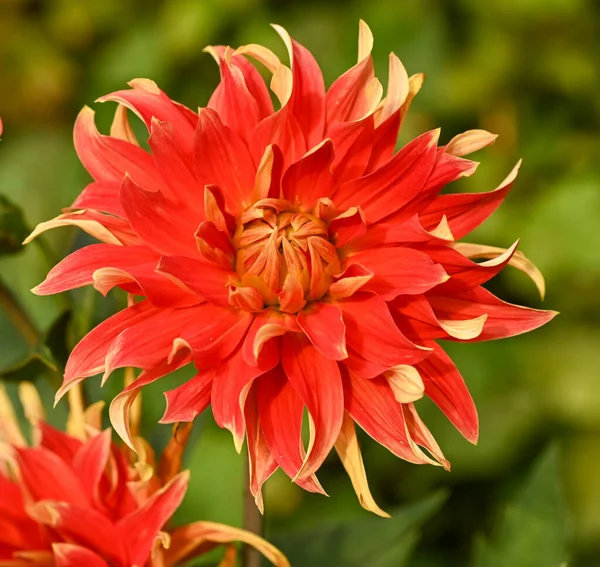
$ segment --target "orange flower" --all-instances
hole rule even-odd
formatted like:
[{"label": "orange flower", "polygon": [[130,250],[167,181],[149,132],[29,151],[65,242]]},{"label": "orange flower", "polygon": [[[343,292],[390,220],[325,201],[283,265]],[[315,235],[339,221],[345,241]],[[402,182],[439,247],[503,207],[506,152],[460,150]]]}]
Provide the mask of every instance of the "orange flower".
[{"label": "orange flower", "polygon": [[[164,526],[181,503],[187,487],[189,472],[180,472],[181,457],[191,428],[183,426],[171,440],[159,461],[155,464],[152,449],[140,437],[136,441],[140,457],[136,463],[130,463],[131,451],[111,443],[111,430],[100,431],[100,405],[91,406],[85,413],[86,422],[74,425],[77,435],[64,433],[43,422],[43,410],[35,388],[31,384],[21,383],[21,395],[26,413],[33,426],[34,447],[27,446],[4,390],[0,386],[0,494],[0,567],[108,567],[169,567],[206,552],[219,545],[242,541],[254,546],[277,566],[290,567],[285,557],[270,544],[250,532],[211,522],[198,522],[168,530]],[[231,565],[231,551],[222,565]]]},{"label": "orange flower", "polygon": [[[414,402],[427,394],[470,442],[478,438],[476,407],[457,369],[435,340],[494,340],[532,330],[550,320],[555,313],[506,304],[480,286],[510,263],[527,271],[541,287],[544,281],[531,263],[516,252],[516,243],[507,250],[455,243],[480,224],[500,205],[516,177],[518,165],[495,191],[481,194],[439,194],[446,184],[474,173],[477,163],[461,157],[494,142],[495,135],[473,129],[438,147],[439,129],[424,134],[394,153],[398,131],[411,101],[422,85],[423,75],[408,76],[398,57],[390,55],[387,97],[373,71],[371,31],[361,21],[358,62],[327,89],[314,57],[280,27],[274,26],[288,48],[291,65],[286,67],[272,51],[258,45],[207,48],[219,65],[222,79],[207,104],[196,113],[173,101],[150,80],[136,79],[128,89],[100,98],[119,103],[110,137],[97,133],[92,109],[84,108],[75,125],[75,148],[95,182],[86,187],[68,212],[37,227],[31,238],[48,228],[76,225],[103,242],[77,251],[54,268],[35,293],[49,294],[91,284],[105,295],[114,286],[144,298],[96,327],[73,350],[58,397],[86,377],[131,365],[143,369],[141,376],[113,400],[110,417],[119,434],[129,443],[128,412],[133,399],[145,385],[192,361],[199,374],[167,395],[164,423],[191,421],[210,405],[217,424],[231,430],[238,451],[247,438],[251,473],[251,489],[262,509],[261,485],[279,466],[305,490],[324,492],[314,474],[335,445],[364,506],[383,515],[369,494],[353,422],[399,457],[414,463],[449,464],[415,409]],[[136,113],[148,127],[150,153],[139,147],[126,120],[126,107]],[[281,104],[276,111],[262,77],[247,57],[259,61],[272,73],[271,88]],[[304,448],[301,433],[305,407],[309,414],[310,441]],[[477,264],[469,257],[490,258]]]}]

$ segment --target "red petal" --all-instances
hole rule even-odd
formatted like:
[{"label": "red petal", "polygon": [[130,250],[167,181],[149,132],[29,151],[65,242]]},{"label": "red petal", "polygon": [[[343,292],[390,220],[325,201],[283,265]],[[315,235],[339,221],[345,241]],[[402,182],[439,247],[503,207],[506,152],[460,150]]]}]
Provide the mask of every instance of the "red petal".
[{"label": "red petal", "polygon": [[165,187],[162,191],[167,198],[174,201],[179,201],[184,207],[191,207],[198,211],[199,217],[203,218],[203,187],[197,180],[193,172],[193,162],[190,155],[184,153],[177,142],[177,135],[172,124],[167,122],[162,122],[153,117],[151,125],[151,134],[148,140],[154,159],[157,168],[165,182]]},{"label": "red petal", "polygon": [[129,564],[141,566],[146,564],[148,560],[158,533],[180,505],[186,492],[189,479],[189,471],[184,471],[175,477],[166,485],[154,494],[137,510],[117,522],[116,526],[124,541],[128,554]]},{"label": "red petal", "polygon": [[342,360],[347,358],[348,354],[346,350],[345,331],[345,326],[342,317],[342,313],[337,305],[316,302],[309,305],[305,310],[298,313],[296,320],[298,324],[305,334],[320,353],[331,360]]},{"label": "red petal", "polygon": [[245,434],[244,409],[246,398],[252,382],[259,376],[272,369],[279,361],[279,345],[273,341],[262,350],[258,366],[250,366],[243,359],[240,349],[227,360],[218,366],[208,370],[213,375],[211,399],[212,405],[212,410],[216,423],[221,427],[229,429],[233,433],[236,449],[240,452]]},{"label": "red petal", "polygon": [[364,286],[364,291],[373,291],[387,301],[394,299],[398,295],[408,294],[412,295],[423,293],[448,280],[449,277],[442,266],[431,259],[429,255],[424,252],[405,247],[385,247],[368,249],[353,255],[347,260],[351,264],[357,263],[375,275]]},{"label": "red petal", "polygon": [[482,331],[478,337],[470,340],[475,342],[505,338],[528,332],[542,326],[556,316],[557,312],[529,308],[504,302],[488,291],[481,287],[477,287],[450,297],[432,296],[428,298],[436,314],[439,319],[460,320],[476,318],[486,314],[487,318]]},{"label": "red petal", "polygon": [[102,557],[87,549],[78,545],[63,543],[57,543],[52,546],[56,567],[80,567],[84,565],[87,567],[109,567]]},{"label": "red petal", "polygon": [[70,464],[82,444],[80,440],[52,427],[44,422],[40,422],[38,426],[42,435],[40,443],[40,446],[54,453],[58,456],[66,463]]},{"label": "red petal", "polygon": [[[303,466],[305,453],[302,443],[302,421],[304,409],[304,404],[284,374],[282,368],[278,366],[270,372],[259,378],[255,384],[260,422],[266,443],[271,453],[279,465],[289,477],[294,478]],[[304,479],[296,479],[297,484],[309,491],[324,494],[324,492],[315,476]]]},{"label": "red petal", "polygon": [[363,176],[371,154],[371,141],[374,131],[374,119],[372,114],[357,122],[338,123],[328,127],[327,135],[333,142],[335,150],[335,158],[332,167],[337,184]]},{"label": "red petal", "polygon": [[186,289],[218,305],[227,306],[229,294],[228,285],[230,278],[235,278],[237,274],[233,270],[220,267],[209,261],[174,255],[175,256],[163,256],[160,261],[157,270],[162,274],[168,275],[181,284]]},{"label": "red petal", "polygon": [[388,162],[373,173],[361,178],[344,183],[335,193],[333,197],[336,206],[343,209],[352,206],[360,206],[363,210],[368,223],[373,223],[395,212],[417,195],[426,182],[434,165],[439,130],[434,130],[418,137],[403,148]]},{"label": "red petal", "polygon": [[191,110],[173,101],[163,92],[157,86],[154,82],[147,79],[135,79],[128,84],[133,88],[129,90],[123,90],[115,92],[100,98],[99,102],[114,101],[127,107],[139,116],[144,122],[150,132],[153,118],[167,122],[172,125],[177,143],[186,154],[191,155],[193,150],[194,133],[197,117]]},{"label": "red petal", "polygon": [[165,392],[166,402],[166,409],[159,423],[165,423],[190,422],[207,408],[211,400],[211,393],[214,369],[211,369],[201,372],[178,387],[172,390]]},{"label": "red petal", "polygon": [[518,172],[520,161],[499,187],[493,191],[485,193],[465,194],[460,193],[440,195],[421,213],[420,217],[424,227],[428,228],[435,227],[444,214],[447,218],[451,232],[457,240],[463,237],[480,225],[498,208],[510,190]]},{"label": "red petal", "polygon": [[[282,365],[288,379],[306,406],[310,417],[310,440],[303,466],[296,476],[303,478],[309,477],[317,471],[333,447],[339,435],[344,415],[344,398],[341,377],[337,363],[321,354],[300,334],[294,333],[285,335],[282,341]],[[338,317],[341,322],[341,315],[338,310]]]},{"label": "red petal", "polygon": [[122,205],[132,226],[144,241],[151,247],[161,254],[176,254],[194,257],[198,255],[194,235],[200,219],[196,213],[167,200],[160,192],[149,192],[136,185],[131,178],[126,177],[123,182],[120,195]]},{"label": "red petal", "polygon": [[334,150],[332,141],[328,139],[314,148],[301,159],[288,168],[282,180],[283,197],[303,210],[307,211],[313,208],[319,198],[330,196],[333,186],[334,178],[330,168],[334,157]]},{"label": "red petal", "polygon": [[329,224],[329,230],[332,242],[337,248],[341,248],[353,240],[362,236],[367,231],[367,227],[364,215],[360,207],[351,207],[348,210],[331,220]]},{"label": "red petal", "polygon": [[125,329],[158,314],[162,311],[151,306],[148,301],[142,301],[117,313],[104,321],[89,332],[76,346],[71,353],[65,369],[64,383],[57,393],[56,400],[60,399],[72,386],[86,377],[95,375],[103,371],[105,366],[105,358],[110,346],[117,336]]},{"label": "red petal", "polygon": [[84,507],[89,505],[89,501],[74,471],[58,456],[43,448],[16,448],[21,477],[28,491],[35,500],[58,500],[78,505]]},{"label": "red petal", "polygon": [[254,179],[255,169],[251,157],[245,144],[235,132],[223,124],[219,116],[213,109],[200,109],[198,125],[196,134],[194,167],[196,175],[202,185],[213,184],[218,186],[223,190],[227,210],[233,214],[237,213],[251,204],[250,199],[254,185]]},{"label": "red petal", "polygon": [[122,536],[116,526],[104,515],[90,507],[82,507],[62,501],[53,501],[47,500],[36,503],[31,510],[31,515],[39,522],[52,528],[59,536],[62,541],[76,542],[86,548],[99,554],[111,563],[122,565],[126,563],[127,558]]},{"label": "red petal", "polygon": [[256,504],[260,511],[264,514],[264,507],[261,489],[264,483],[278,468],[278,464],[267,446],[259,419],[258,408],[256,397],[256,388],[251,388],[245,407],[245,414],[248,454],[250,470],[249,487],[255,499]]},{"label": "red petal", "polygon": [[195,234],[199,250],[204,258],[224,268],[232,268],[235,257],[235,252],[229,238],[229,234],[221,230],[212,222],[204,221],[199,226]]},{"label": "red petal", "polygon": [[260,112],[259,105],[247,86],[242,70],[231,62],[231,48],[225,48],[230,51],[226,52],[219,62],[221,81],[211,96],[208,104],[208,108],[215,110],[222,120],[224,124],[233,130],[247,143],[254,128],[263,117]]},{"label": "red petal", "polygon": [[397,403],[386,379],[382,376],[369,380],[357,377],[348,372],[344,379],[344,391],[346,410],[365,432],[397,456],[410,462],[419,464],[423,462],[415,456],[408,443],[406,435],[404,419],[400,404]]},{"label": "red petal", "polygon": [[348,346],[348,358],[342,361],[345,366],[350,372],[359,377],[367,379],[373,379],[389,369],[389,364],[380,364],[366,360],[355,351]]},{"label": "red petal", "polygon": [[120,187],[120,179],[118,182],[114,181],[100,181],[94,182],[86,186],[82,192],[81,192],[70,207],[74,209],[93,209],[114,215],[123,218],[125,217],[125,213],[121,205],[119,197]]},{"label": "red petal", "polygon": [[377,296],[361,293],[357,293],[351,297],[339,302],[338,305],[342,311],[346,329],[346,338],[347,344],[363,357],[373,362],[391,367],[400,364],[413,364],[428,356],[430,351],[412,343],[399,331],[391,316],[385,301]]},{"label": "red petal", "polygon": [[435,350],[429,357],[416,366],[423,380],[426,394],[442,411],[467,440],[476,444],[478,437],[478,420],[476,408],[462,377],[453,362],[440,346],[433,342],[427,344]]},{"label": "red petal", "polygon": [[138,146],[113,137],[100,135],[94,124],[94,111],[88,107],[84,107],[77,117],[74,129],[74,142],[76,151],[82,163],[93,178],[97,181],[120,183],[127,173],[141,186],[149,190],[157,190],[162,182],[154,165],[152,156]]},{"label": "red petal", "polygon": [[290,37],[288,33],[281,26],[273,25],[286,44],[290,59],[293,78],[292,92],[288,103],[304,135],[306,142],[307,148],[311,148],[318,144],[323,138],[325,119],[325,87],[323,77],[320,69],[312,54],[304,47]]},{"label": "red petal", "polygon": [[107,429],[91,439],[81,446],[73,460],[73,469],[79,479],[91,502],[100,503],[99,494],[99,488],[100,482],[105,471],[111,450],[111,429]]}]

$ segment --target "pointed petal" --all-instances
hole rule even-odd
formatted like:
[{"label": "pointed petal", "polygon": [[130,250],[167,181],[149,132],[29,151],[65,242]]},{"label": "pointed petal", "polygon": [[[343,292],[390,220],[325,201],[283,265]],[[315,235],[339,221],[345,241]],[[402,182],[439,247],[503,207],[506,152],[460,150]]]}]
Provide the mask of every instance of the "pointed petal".
[{"label": "pointed petal", "polygon": [[211,394],[214,371],[209,369],[201,372],[195,376],[176,388],[165,392],[166,402],[166,408],[164,414],[159,423],[168,423],[191,422],[209,406],[211,399]]},{"label": "pointed petal", "polygon": [[387,301],[394,299],[397,295],[412,294],[421,294],[441,284],[450,278],[440,263],[435,263],[427,253],[406,247],[384,247],[364,250],[353,255],[347,260],[351,264],[359,264],[374,275],[362,290],[374,292]]},{"label": "pointed petal", "polygon": [[251,157],[245,144],[235,132],[223,124],[219,116],[213,109],[200,109],[199,114],[198,127],[196,132],[194,165],[196,176],[202,185],[213,184],[219,186],[223,190],[227,210],[234,215],[251,204],[250,199],[254,185],[254,179],[255,169]]},{"label": "pointed petal", "polygon": [[461,157],[477,151],[494,143],[498,136],[481,129],[473,129],[457,135],[447,144],[445,151],[450,154]]},{"label": "pointed petal", "polygon": [[361,452],[353,421],[349,414],[345,413],[342,427],[338,438],[335,444],[335,448],[346,471],[351,480],[353,487],[361,505],[365,509],[382,517],[389,518],[390,516],[377,505],[370,491],[367,480]]},{"label": "pointed petal", "polygon": [[401,406],[395,399],[387,380],[381,376],[369,380],[357,377],[348,372],[344,380],[344,390],[346,410],[352,418],[364,431],[398,457],[413,463],[422,464],[423,460],[415,456],[409,444],[405,429],[405,424]]},{"label": "pointed petal", "polygon": [[[279,366],[257,379],[255,386],[260,423],[268,449],[279,465],[290,478],[295,478],[303,465],[305,453],[302,443],[302,423],[304,404],[288,380],[282,368]],[[308,491],[324,494],[323,489],[314,476],[304,479],[295,479],[298,484]]]},{"label": "pointed petal", "polygon": [[56,567],[80,567],[84,565],[87,567],[109,567],[102,557],[90,550],[78,545],[63,543],[55,543],[52,547]]},{"label": "pointed petal", "polygon": [[338,249],[353,241],[354,239],[359,238],[367,231],[367,224],[363,213],[360,207],[351,207],[348,210],[331,220],[329,224],[329,230],[332,242]]},{"label": "pointed petal", "polygon": [[298,314],[296,319],[300,327],[312,343],[322,355],[332,360],[342,360],[347,358],[348,354],[346,350],[345,331],[346,330],[341,311],[336,305],[319,302],[315,302]]},{"label": "pointed petal", "polygon": [[333,195],[333,199],[337,207],[344,208],[357,205],[361,207],[369,224],[373,223],[385,217],[398,210],[420,192],[433,168],[439,134],[439,130],[435,130],[420,136],[405,146],[384,165],[374,172],[361,178],[344,183]]},{"label": "pointed petal", "polygon": [[457,320],[457,314],[462,318],[476,318],[487,315],[482,331],[476,338],[470,339],[475,342],[510,337],[534,330],[548,322],[556,316],[557,312],[529,308],[504,302],[488,291],[481,287],[476,287],[465,292],[448,297],[438,296],[430,296],[429,300],[434,311],[439,319]]},{"label": "pointed petal", "polygon": [[476,408],[462,377],[453,362],[440,346],[433,342],[428,343],[435,350],[428,358],[416,365],[424,383],[426,395],[436,404],[466,439],[473,443],[477,443],[478,435],[478,420]]},{"label": "pointed petal", "polygon": [[317,471],[333,447],[339,435],[344,413],[344,398],[340,371],[335,361],[325,357],[312,346],[306,337],[296,333],[289,333],[282,340],[282,365],[287,377],[307,408],[309,415],[310,440],[302,468],[296,475],[301,478],[309,477]]},{"label": "pointed petal", "polygon": [[148,561],[154,542],[159,532],[182,502],[189,480],[189,471],[184,471],[175,477],[166,485],[156,492],[139,508],[127,516],[119,520],[116,524],[116,528],[121,535],[128,553],[129,564],[143,566]]},{"label": "pointed petal", "polygon": [[346,340],[348,345],[354,349],[362,356],[367,359],[380,364],[386,364],[390,367],[400,364],[413,364],[429,355],[429,350],[414,344],[405,337],[398,329],[391,316],[385,301],[377,296],[363,293],[357,293],[351,297],[339,302],[338,305],[342,311],[346,329]]},{"label": "pointed petal", "polygon": [[171,534],[171,546],[165,553],[167,565],[174,565],[195,556],[196,550],[210,549],[209,543],[222,544],[239,541],[254,547],[259,551],[276,567],[290,567],[289,563],[283,554],[271,544],[258,536],[248,531],[221,524],[210,522],[196,522],[177,528]]},{"label": "pointed petal", "polygon": [[423,397],[424,393],[424,386],[422,378],[415,367],[406,365],[399,365],[383,373],[384,376],[388,381],[395,398],[398,403],[405,404],[413,402]]},{"label": "pointed petal", "polygon": [[120,185],[120,181],[97,181],[87,185],[77,197],[71,206],[72,209],[92,209],[124,218],[126,215],[121,205],[119,197]]},{"label": "pointed petal", "polygon": [[80,447],[73,459],[73,469],[80,480],[82,486],[90,501],[100,505],[99,488],[100,482],[105,471],[111,450],[111,428],[106,430],[92,438]]},{"label": "pointed petal", "polygon": [[283,197],[303,210],[307,211],[313,208],[319,198],[330,196],[333,188],[334,178],[330,168],[334,158],[334,148],[331,139],[326,139],[310,151],[301,159],[290,166],[287,170],[282,181]]}]

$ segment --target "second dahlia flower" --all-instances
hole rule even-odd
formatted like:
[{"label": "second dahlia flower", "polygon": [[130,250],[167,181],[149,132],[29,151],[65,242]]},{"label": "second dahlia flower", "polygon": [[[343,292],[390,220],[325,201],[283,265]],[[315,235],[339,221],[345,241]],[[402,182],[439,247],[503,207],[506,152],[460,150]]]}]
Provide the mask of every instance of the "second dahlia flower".
[{"label": "second dahlia flower", "polygon": [[[130,462],[131,451],[111,442],[111,430],[100,430],[100,404],[78,412],[82,419],[70,419],[72,431],[65,433],[44,423],[42,405],[34,386],[23,381],[20,392],[25,412],[32,425],[33,447],[27,445],[4,389],[0,387],[0,567],[174,567],[217,546],[242,541],[257,548],[277,567],[289,567],[288,561],[275,547],[253,533],[221,524],[201,521],[171,529],[166,524],[181,503],[187,488],[189,473],[180,471],[181,459],[189,431],[185,428],[173,437],[156,464],[151,447],[142,438],[135,438],[140,454],[137,462]],[[235,560],[235,547],[229,547],[220,566],[231,566]]]},{"label": "second dahlia flower", "polygon": [[[371,54],[373,39],[369,28],[361,21],[357,64],[326,89],[319,66],[308,50],[275,25],[289,52],[289,67],[267,48],[257,45],[207,48],[220,67],[221,80],[205,108],[195,112],[173,101],[150,80],[135,79],[130,88],[100,98],[119,103],[110,135],[101,135],[94,126],[94,111],[85,107],[76,121],[74,139],[77,153],[93,179],[66,213],[37,227],[32,237],[49,228],[76,225],[101,241],[73,253],[54,268],[34,292],[47,295],[90,284],[104,294],[116,286],[140,299],[93,329],[71,353],[59,397],[84,378],[130,365],[142,369],[139,378],[112,401],[110,419],[128,443],[128,410],[143,386],[188,363],[195,364],[197,376],[167,394],[163,423],[191,421],[210,405],[216,422],[231,431],[238,451],[247,440],[253,494],[262,509],[261,485],[279,466],[305,490],[324,492],[315,474],[334,446],[340,456],[364,507],[381,514],[368,489],[354,423],[399,457],[411,462],[450,465],[414,407],[421,396],[429,396],[467,439],[474,442],[479,434],[476,410],[461,375],[436,340],[477,341],[502,338],[532,330],[550,320],[554,314],[505,303],[481,286],[509,263],[524,269],[542,286],[541,275],[512,245],[508,250],[457,243],[498,208],[516,177],[518,165],[494,192],[479,194],[440,194],[446,185],[475,171],[477,163],[462,157],[492,143],[496,137],[482,130],[469,131],[440,146],[438,129],[425,133],[395,152],[398,130],[424,76],[409,77],[397,56],[390,54],[387,96],[375,75]],[[140,148],[129,126],[126,108],[136,113],[148,128],[150,152]],[[260,62],[272,75],[270,86],[280,104],[274,109],[269,91],[253,62]],[[302,441],[302,421],[307,409],[310,437],[306,446]],[[479,264],[470,258],[488,258]]]}]

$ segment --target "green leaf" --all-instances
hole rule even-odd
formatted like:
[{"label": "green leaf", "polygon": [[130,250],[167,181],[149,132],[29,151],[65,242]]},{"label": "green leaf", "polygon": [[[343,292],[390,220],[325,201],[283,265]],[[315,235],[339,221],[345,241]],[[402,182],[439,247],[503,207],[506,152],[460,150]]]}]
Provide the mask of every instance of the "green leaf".
[{"label": "green leaf", "polygon": [[494,536],[489,539],[482,537],[476,541],[474,567],[559,567],[566,564],[568,535],[565,506],[559,472],[559,451],[556,445],[551,445],[539,458],[526,480],[508,504],[494,531]]},{"label": "green leaf", "polygon": [[21,209],[11,202],[4,196],[0,194],[0,254],[14,254],[22,251],[22,242],[28,235],[31,232],[26,223]]},{"label": "green leaf", "polygon": [[336,524],[327,524],[297,533],[273,538],[273,542],[286,554],[294,567],[360,567],[406,567],[419,538],[419,530],[423,523],[439,510],[446,498],[446,493],[439,492],[424,500],[408,506],[393,510],[391,520],[374,517],[358,521]]}]

